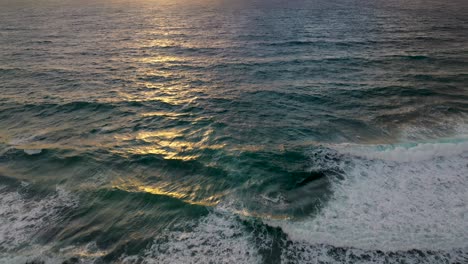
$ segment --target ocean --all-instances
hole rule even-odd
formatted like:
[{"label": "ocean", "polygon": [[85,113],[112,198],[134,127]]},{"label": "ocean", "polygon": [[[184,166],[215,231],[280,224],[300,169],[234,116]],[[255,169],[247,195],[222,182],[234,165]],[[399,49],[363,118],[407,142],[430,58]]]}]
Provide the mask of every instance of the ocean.
[{"label": "ocean", "polygon": [[468,1],[459,0],[440,1],[428,0],[173,0],[75,0],[0,0],[0,263],[330,263],[468,263]]}]

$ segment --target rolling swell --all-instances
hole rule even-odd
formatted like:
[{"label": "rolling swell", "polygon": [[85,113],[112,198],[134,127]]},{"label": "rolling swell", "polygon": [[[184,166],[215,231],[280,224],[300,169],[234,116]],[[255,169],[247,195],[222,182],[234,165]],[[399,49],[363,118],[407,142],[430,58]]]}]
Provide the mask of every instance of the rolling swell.
[{"label": "rolling swell", "polygon": [[[450,188],[442,193],[436,191],[442,201],[461,209],[457,202],[464,202],[459,188],[464,188],[461,178],[466,167],[466,142],[461,141],[403,146],[329,146],[314,148],[307,156],[294,151],[274,158],[275,164],[265,171],[281,174],[281,167],[292,162],[297,164],[283,171],[284,175],[269,183],[265,181],[258,186],[272,186],[276,183],[285,181],[276,191],[286,197],[291,189],[296,196],[282,201],[289,204],[285,212],[271,201],[273,197],[260,194],[264,191],[250,190],[245,193],[260,193],[256,196],[267,201],[263,206],[270,210],[268,214],[261,208],[244,204],[237,210],[235,204],[224,202],[208,211],[196,205],[191,205],[164,195],[113,189],[100,189],[84,195],[93,202],[79,201],[90,206],[83,206],[68,217],[68,224],[64,229],[41,235],[45,239],[59,238],[63,241],[82,245],[95,244],[93,251],[101,252],[100,261],[140,261],[153,259],[161,262],[186,261],[193,259],[204,261],[235,258],[240,262],[286,263],[309,262],[317,259],[327,263],[354,261],[362,263],[391,263],[397,261],[414,261],[418,263],[441,261],[456,263],[466,261],[466,248],[457,246],[450,248],[429,247],[421,240],[412,248],[405,248],[405,238],[398,232],[407,230],[405,218],[396,221],[388,227],[372,229],[368,232],[390,229],[382,234],[397,238],[397,248],[378,246],[380,242],[361,240],[335,232],[333,228],[342,228],[328,210],[335,208],[345,214],[351,207],[350,221],[358,221],[352,228],[361,228],[359,221],[370,221],[376,223],[390,211],[397,217],[403,217],[407,214],[414,216],[411,212],[412,205],[417,205],[422,216],[435,213],[439,205],[430,205],[436,201],[430,192],[439,188]],[[434,235],[446,239],[463,238],[463,221],[447,211],[443,215],[456,222],[443,229],[439,218],[430,217],[435,221],[428,224],[436,227]],[[167,221],[175,217],[181,220],[178,210],[188,207],[192,209],[186,210],[188,219],[201,217],[201,221],[195,220],[191,226],[166,225],[160,230],[173,230],[160,236],[153,228],[154,221]],[[317,191],[327,191],[310,211],[301,201],[313,202],[312,197],[300,190],[325,181],[327,186],[313,191],[313,195],[319,195]],[[371,209],[373,198],[379,202],[373,205],[388,203],[388,198],[395,199],[396,204],[413,200],[408,207],[389,204],[389,208],[375,208],[376,214],[364,213]],[[262,160],[261,156],[275,157],[271,152],[245,153],[244,160]],[[414,218],[414,225],[407,229],[425,234],[424,223]],[[132,239],[123,239],[131,226],[151,230],[134,233]],[[323,221],[324,231],[313,231],[315,225],[308,221]],[[232,194],[237,198],[226,197],[226,201],[242,201],[243,191]],[[141,165],[159,167],[156,159],[142,161]],[[104,220],[110,211],[122,217],[108,222]],[[357,200],[341,207],[341,197]],[[289,218],[282,220],[272,216],[271,208],[276,215],[286,214]],[[414,183],[405,183],[408,173],[412,173]],[[308,158],[308,168],[301,172],[298,166],[305,163]],[[368,198],[355,195],[363,192],[360,186],[367,191]],[[377,218],[368,219],[352,218],[360,215],[366,215]],[[203,252],[194,258],[190,252]],[[403,200],[399,201],[397,194],[403,194]],[[377,237],[364,232],[364,237]],[[166,212],[164,216],[158,215],[161,210]],[[134,162],[139,162],[139,157],[133,157]],[[444,231],[452,235],[445,238]],[[311,235],[303,230],[313,230]],[[294,213],[294,206],[301,210]],[[250,197],[250,202],[255,201],[255,197]],[[339,242],[331,237],[338,236]],[[462,232],[453,237],[454,232]],[[110,242],[109,237],[118,242]],[[448,177],[441,175],[442,170]],[[106,211],[101,209],[106,204]]]},{"label": "rolling swell", "polygon": [[[190,259],[205,262],[215,260],[222,253],[223,259],[244,256],[235,260],[241,263],[297,263],[318,261],[322,263],[393,263],[397,262],[428,263],[439,262],[462,263],[467,260],[467,248],[463,241],[466,230],[463,212],[466,201],[463,197],[464,189],[463,176],[466,171],[466,141],[455,141],[428,143],[405,146],[331,146],[318,149],[310,154],[312,168],[341,169],[342,177],[330,184],[333,192],[325,207],[306,218],[294,219],[279,219],[247,215],[241,210],[233,210],[232,204],[221,205],[194,225],[187,234],[175,229],[163,237],[156,237],[152,246],[145,251],[145,257],[127,257],[127,261],[148,260],[152,259],[164,263],[186,261]],[[321,174],[313,173],[308,183],[322,178]],[[194,257],[190,257],[191,252],[204,252]],[[210,245],[218,240],[215,251]],[[450,218],[451,222],[447,227],[445,218]],[[439,244],[433,244],[436,236]],[[348,229],[350,233],[342,231]]]}]

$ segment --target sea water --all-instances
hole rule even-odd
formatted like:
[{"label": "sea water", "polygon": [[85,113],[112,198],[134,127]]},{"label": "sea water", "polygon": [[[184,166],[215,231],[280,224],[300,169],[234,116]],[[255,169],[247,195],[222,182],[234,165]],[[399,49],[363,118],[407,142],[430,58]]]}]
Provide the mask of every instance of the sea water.
[{"label": "sea water", "polygon": [[60,0],[16,1],[0,0],[0,263],[456,263],[468,263],[468,3],[461,0],[442,1],[266,0],[202,0],[74,1]]}]

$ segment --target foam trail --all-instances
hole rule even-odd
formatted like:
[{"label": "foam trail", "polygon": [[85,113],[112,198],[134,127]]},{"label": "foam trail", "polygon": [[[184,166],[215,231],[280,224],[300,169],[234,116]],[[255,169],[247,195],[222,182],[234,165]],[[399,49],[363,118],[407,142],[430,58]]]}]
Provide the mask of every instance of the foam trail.
[{"label": "foam trail", "polygon": [[367,146],[347,144],[336,145],[330,146],[335,149],[340,153],[363,158],[370,160],[382,160],[400,162],[416,162],[433,159],[437,157],[444,157],[448,158],[454,156],[459,156],[467,152],[468,152],[468,140],[457,140],[453,139],[451,140],[447,140],[441,143],[412,143],[393,145],[385,145]]},{"label": "foam trail", "polygon": [[334,197],[318,215],[303,221],[292,222],[288,221],[268,221],[273,225],[280,226],[292,241],[304,245],[315,246],[317,250],[312,250],[313,254],[319,254],[319,244],[342,248],[353,248],[366,251],[392,252],[418,250],[445,252],[444,258],[450,262],[457,261],[459,257],[467,256],[468,248],[468,196],[466,196],[468,171],[468,141],[455,142],[416,144],[409,146],[366,147],[362,146],[341,146],[335,147],[341,159],[348,159],[351,164],[344,172],[344,180],[333,182]]},{"label": "foam trail", "polygon": [[[0,248],[3,253],[0,253],[0,263],[8,263],[16,262],[11,258],[17,255],[16,259],[21,256],[17,254],[10,254],[7,252],[14,252],[19,249],[26,247],[34,248],[34,239],[36,235],[57,223],[60,219],[60,214],[63,210],[75,207],[77,206],[77,202],[72,195],[61,187],[57,187],[56,192],[46,197],[39,199],[31,197],[26,198],[21,193],[14,191],[9,191],[4,186],[0,188],[0,221],[3,225],[0,225]],[[20,258],[27,258],[27,256],[23,256]]]},{"label": "foam trail", "polygon": [[257,250],[252,243],[252,235],[245,230],[241,223],[237,221],[233,215],[218,213],[211,213],[206,217],[195,223],[190,227],[184,226],[182,230],[169,232],[169,233],[156,239],[151,247],[143,253],[143,256],[126,256],[121,259],[123,263],[210,263],[259,263],[261,259],[258,254]]}]

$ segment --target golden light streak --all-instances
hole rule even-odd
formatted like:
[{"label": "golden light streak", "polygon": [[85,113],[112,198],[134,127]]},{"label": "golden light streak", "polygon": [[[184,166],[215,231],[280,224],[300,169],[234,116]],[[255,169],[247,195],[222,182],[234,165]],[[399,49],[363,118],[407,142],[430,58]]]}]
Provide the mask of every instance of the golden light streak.
[{"label": "golden light streak", "polygon": [[181,186],[173,186],[173,183],[166,183],[162,182],[157,184],[145,184],[135,179],[127,180],[120,179],[111,186],[116,189],[122,190],[128,192],[134,192],[147,193],[156,195],[165,196],[177,199],[189,204],[205,206],[210,207],[216,206],[219,202],[220,198],[225,195],[222,193],[218,194],[214,194],[207,197],[201,198],[195,197],[203,187],[192,183],[189,187]]},{"label": "golden light streak", "polygon": [[144,131],[140,132],[135,135],[122,135],[114,137],[118,140],[126,141],[139,140],[149,144],[150,145],[142,145],[126,148],[126,154],[146,155],[151,154],[160,155],[165,159],[193,160],[198,158],[199,156],[196,152],[207,149],[220,149],[224,147],[224,144],[208,144],[208,138],[212,131],[206,131],[203,135],[203,139],[197,142],[191,142],[184,139],[186,135],[184,130],[172,129],[171,130],[149,131]]}]

